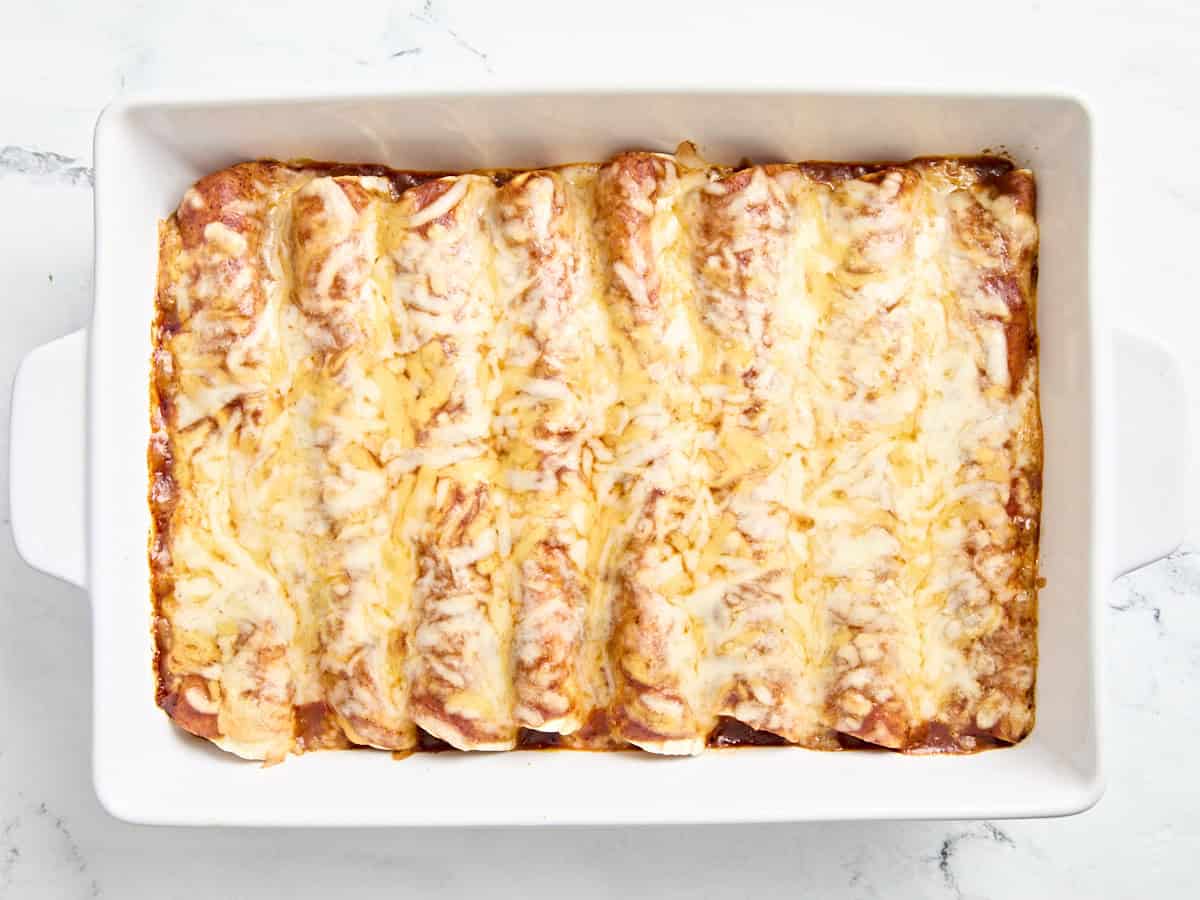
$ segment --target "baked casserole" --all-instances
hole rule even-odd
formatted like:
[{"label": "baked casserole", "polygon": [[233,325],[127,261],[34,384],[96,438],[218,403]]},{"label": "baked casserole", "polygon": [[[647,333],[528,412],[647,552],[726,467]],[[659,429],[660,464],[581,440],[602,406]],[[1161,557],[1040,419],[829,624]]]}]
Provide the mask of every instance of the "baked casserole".
[{"label": "baked casserole", "polygon": [[201,179],[161,227],[151,402],[151,547],[159,704],[179,726],[243,757],[277,762],[294,752],[362,745],[390,750],[543,747],[695,754],[714,744],[782,743],[827,750],[870,745],[911,752],[965,752],[1018,741],[1033,728],[1041,452],[1035,323],[1037,233],[1033,175],[997,158],[923,158],[900,164],[709,165],[684,146],[677,155],[628,151],[602,164],[443,175],[299,162],[245,162]]}]

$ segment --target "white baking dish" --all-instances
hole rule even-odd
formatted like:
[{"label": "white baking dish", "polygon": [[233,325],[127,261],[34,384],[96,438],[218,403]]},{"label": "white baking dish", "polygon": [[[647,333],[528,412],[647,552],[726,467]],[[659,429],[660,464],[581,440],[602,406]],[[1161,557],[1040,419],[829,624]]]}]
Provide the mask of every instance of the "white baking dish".
[{"label": "white baking dish", "polygon": [[[1179,435],[1160,431],[1125,446],[1129,471],[1147,476],[1122,488],[1133,500],[1161,491],[1150,507],[1122,509],[1122,519],[1136,519],[1140,543],[1117,561],[1111,500],[1116,469],[1110,372],[1114,349],[1099,302],[1089,293],[1090,126],[1080,103],[1055,97],[817,95],[791,92],[681,94],[651,93],[389,95],[269,100],[146,100],[117,103],[104,113],[96,131],[96,300],[91,328],[32,352],[19,371],[13,408],[12,505],[17,546],[30,563],[90,589],[95,633],[94,757],[96,792],[115,817],[149,823],[322,825],[690,822],[1060,815],[1087,809],[1102,793],[1098,706],[1098,620],[1104,592],[1115,572],[1167,551],[1178,542]],[[235,161],[264,156],[379,162],[410,169],[520,166],[599,158],[632,146],[668,150],[689,137],[712,159],[879,159],[1002,148],[1038,173],[1042,235],[1039,321],[1046,453],[1037,724],[1031,737],[1015,748],[956,758],[909,758],[887,753],[818,753],[786,748],[710,752],[697,759],[668,760],[645,754],[528,753],[419,756],[398,763],[380,752],[317,753],[268,769],[242,762],[178,731],[154,704],[148,588],[146,474],[149,337],[156,258],[156,225],[197,177]],[[1138,364],[1124,382],[1146,429],[1167,427],[1155,410],[1179,389],[1175,372],[1144,344],[1132,343],[1121,357]],[[1144,446],[1161,451],[1153,466],[1140,465]]]}]

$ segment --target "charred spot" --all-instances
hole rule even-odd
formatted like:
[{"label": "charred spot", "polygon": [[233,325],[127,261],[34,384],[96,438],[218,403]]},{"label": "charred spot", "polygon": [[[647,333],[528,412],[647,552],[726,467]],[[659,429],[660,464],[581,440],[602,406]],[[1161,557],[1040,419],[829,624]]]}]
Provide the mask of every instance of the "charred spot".
[{"label": "charred spot", "polygon": [[987,180],[998,194],[1011,197],[1017,209],[1026,214],[1033,216],[1036,208],[1036,183],[1032,174],[1027,171],[1010,169]]},{"label": "charred spot", "polygon": [[721,715],[716,726],[706,737],[706,746],[713,747],[765,746],[786,746],[790,743],[782,737],[768,731],[757,730],[732,717]]},{"label": "charred spot", "polygon": [[857,179],[893,165],[892,163],[874,163],[858,162],[844,163],[817,161],[810,161],[798,164],[797,169],[805,175],[813,180],[831,185],[844,181]]},{"label": "charred spot", "polygon": [[562,736],[556,733],[542,732],[527,728],[522,728],[518,730],[517,743],[517,749],[534,750],[556,748],[561,746]]},{"label": "charred spot", "polygon": [[849,734],[841,733],[837,733],[836,736],[837,745],[840,749],[862,751],[889,752],[889,749],[866,741]]},{"label": "charred spot", "polygon": [[341,163],[298,158],[288,162],[292,167],[301,168],[331,177],[359,177],[366,176],[382,178],[388,180],[394,193],[398,195],[412,188],[428,182],[456,174],[444,171],[398,170],[383,165],[362,163]]},{"label": "charred spot", "polygon": [[522,170],[512,169],[499,169],[492,170],[487,174],[495,187],[502,187],[506,185],[522,173]]},{"label": "charred spot", "polygon": [[417,728],[417,749],[422,752],[428,752],[433,753],[451,751],[456,751],[454,747],[445,741],[438,738],[421,728]]}]

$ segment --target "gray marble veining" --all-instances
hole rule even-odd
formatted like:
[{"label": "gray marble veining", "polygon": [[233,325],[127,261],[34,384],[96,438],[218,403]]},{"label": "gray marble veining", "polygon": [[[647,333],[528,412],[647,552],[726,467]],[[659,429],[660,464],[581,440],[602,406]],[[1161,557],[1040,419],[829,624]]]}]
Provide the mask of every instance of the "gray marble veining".
[{"label": "gray marble veining", "polygon": [[59,153],[19,146],[9,145],[0,148],[0,177],[7,175],[16,175],[80,186],[92,187],[94,181],[93,169],[78,159]]}]

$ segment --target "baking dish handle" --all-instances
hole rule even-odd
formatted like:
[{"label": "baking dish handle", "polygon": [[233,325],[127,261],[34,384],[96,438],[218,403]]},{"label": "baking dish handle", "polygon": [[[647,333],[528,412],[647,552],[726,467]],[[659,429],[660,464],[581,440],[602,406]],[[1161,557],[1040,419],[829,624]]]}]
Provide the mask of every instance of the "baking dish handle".
[{"label": "baking dish handle", "polygon": [[82,329],[30,351],[20,363],[13,385],[10,428],[10,503],[12,532],[18,552],[31,566],[82,587],[85,583],[84,467],[86,438],[85,423],[87,332]]},{"label": "baking dish handle", "polygon": [[1115,567],[1114,578],[1165,556],[1179,547],[1186,532],[1186,468],[1188,457],[1187,399],[1183,374],[1178,362],[1165,347],[1146,337],[1119,330],[1114,334],[1117,482]]}]

